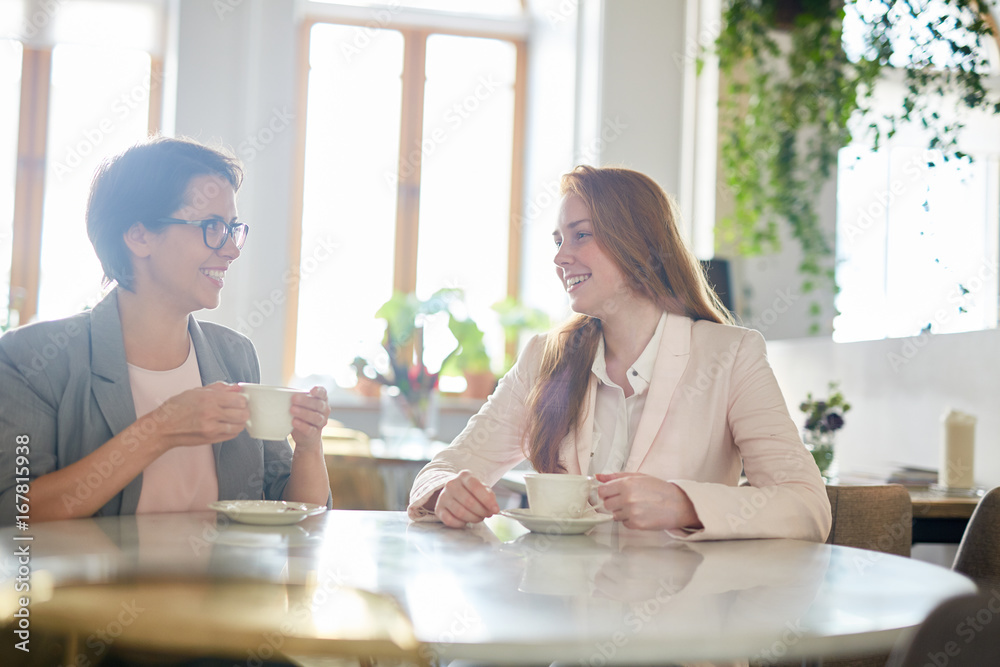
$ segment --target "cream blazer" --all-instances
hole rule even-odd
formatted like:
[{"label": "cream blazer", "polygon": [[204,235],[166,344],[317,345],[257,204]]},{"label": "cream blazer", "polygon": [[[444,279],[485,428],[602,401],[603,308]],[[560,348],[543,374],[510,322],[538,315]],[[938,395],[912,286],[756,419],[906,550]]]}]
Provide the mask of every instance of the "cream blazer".
[{"label": "cream blazer", "polygon": [[[668,314],[645,404],[624,471],[645,473],[677,484],[690,498],[704,529],[672,535],[685,540],[788,538],[824,542],[832,525],[830,505],[819,470],[802,443],[766,357],[765,342],[757,331]],[[484,406],[449,447],[440,453],[418,474],[411,491],[408,513],[413,520],[434,520],[434,515],[423,507],[432,494],[466,468],[490,488],[509,470],[525,459],[524,438],[528,397],[537,377],[546,336],[534,337]],[[588,404],[576,433],[568,435],[560,445],[560,459],[569,474],[583,474],[588,470],[592,444],[597,381],[592,374],[587,395]],[[738,486],[742,468],[750,486]]]}]

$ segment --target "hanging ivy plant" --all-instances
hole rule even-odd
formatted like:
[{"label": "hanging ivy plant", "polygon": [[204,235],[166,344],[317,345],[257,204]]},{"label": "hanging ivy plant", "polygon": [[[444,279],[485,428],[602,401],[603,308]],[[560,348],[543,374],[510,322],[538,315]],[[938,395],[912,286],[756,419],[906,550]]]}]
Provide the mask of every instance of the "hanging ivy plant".
[{"label": "hanging ivy plant", "polygon": [[[717,225],[717,240],[747,257],[780,250],[779,224],[785,223],[801,249],[802,292],[809,293],[824,284],[835,291],[833,241],[821,227],[816,205],[820,191],[837,166],[838,151],[853,140],[847,121],[860,113],[873,151],[885,137],[892,137],[900,123],[918,123],[928,130],[929,148],[943,151],[945,159],[967,157],[954,149],[962,124],[944,122],[929,104],[931,96],[957,91],[964,107],[1000,112],[1000,104],[990,98],[983,84],[990,66],[979,44],[993,34],[984,14],[997,0],[846,0],[728,0],[716,49],[728,89],[720,103],[721,175],[734,199],[734,212]],[[871,109],[875,85],[887,66],[903,70],[906,93],[898,112],[886,114]],[[845,11],[857,12],[866,27],[859,53],[849,57],[842,44]],[[817,300],[811,306],[811,333],[819,332],[821,308]]]}]

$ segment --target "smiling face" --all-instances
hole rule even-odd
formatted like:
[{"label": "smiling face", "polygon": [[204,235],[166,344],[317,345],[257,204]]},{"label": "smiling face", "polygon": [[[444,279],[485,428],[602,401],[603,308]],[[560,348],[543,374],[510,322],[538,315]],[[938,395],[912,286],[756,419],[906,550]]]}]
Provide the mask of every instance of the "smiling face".
[{"label": "smiling face", "polygon": [[[231,238],[227,238],[225,245],[215,251],[205,244],[202,228],[197,225],[169,224],[157,232],[141,231],[142,243],[129,243],[135,255],[137,293],[160,300],[164,305],[173,307],[184,314],[203,309],[212,309],[218,306],[226,272],[229,265],[241,255]],[[234,187],[223,178],[213,175],[201,175],[191,178],[185,196],[185,205],[171,213],[168,217],[184,220],[202,220],[215,219],[230,223],[236,222],[237,214]]]},{"label": "smiling face", "polygon": [[595,239],[591,212],[582,198],[571,193],[563,200],[553,236],[557,249],[554,259],[558,276],[569,296],[571,308],[575,312],[592,316],[602,320],[616,310],[621,300],[629,293],[620,269]]}]

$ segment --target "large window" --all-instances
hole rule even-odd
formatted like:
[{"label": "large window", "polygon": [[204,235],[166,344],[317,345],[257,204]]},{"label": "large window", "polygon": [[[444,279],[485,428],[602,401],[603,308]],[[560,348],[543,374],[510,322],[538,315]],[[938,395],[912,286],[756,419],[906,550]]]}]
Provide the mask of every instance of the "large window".
[{"label": "large window", "polygon": [[[518,210],[518,165],[523,117],[520,72],[524,72],[524,44],[514,39],[448,29],[367,26],[317,22],[309,30],[309,68],[307,89],[301,242],[295,364],[298,375],[319,370],[349,387],[355,379],[350,363],[357,356],[379,360],[385,323],[375,319],[375,311],[397,290],[425,299],[441,288],[462,288],[470,315],[484,331],[491,359],[503,359],[504,337],[492,305],[509,295],[516,296],[518,253],[516,234],[511,234],[511,212]],[[429,322],[425,336],[426,356],[432,369],[454,345],[444,319]]]},{"label": "large window", "polygon": [[[1000,239],[1000,119],[983,114],[961,113],[957,96],[946,93],[932,101],[941,123],[965,123],[960,149],[970,157],[946,159],[940,152],[927,150],[928,135],[918,127],[904,126],[876,153],[862,146],[849,146],[840,152],[838,174],[837,253],[838,315],[834,321],[834,339],[841,342],[978,330],[997,326],[1000,283],[997,276]],[[892,39],[896,47],[910,46],[939,68],[959,65],[950,53],[937,48],[928,25],[949,26],[942,18],[954,10],[941,2],[929,2],[925,13],[900,26]],[[890,76],[876,90],[875,111],[900,108],[903,91],[902,78]],[[859,15],[868,3],[851,4],[845,23],[845,46],[849,54],[861,48]],[[969,45],[975,54],[984,54],[996,66],[996,44],[971,41]]]},{"label": "large window", "polygon": [[102,294],[102,270],[86,235],[85,213],[88,190],[95,169],[103,158],[118,152],[157,130],[162,66],[152,54],[157,51],[163,23],[158,5],[148,2],[109,2],[81,0],[71,3],[48,3],[43,8],[24,2],[31,10],[15,21],[18,39],[0,41],[0,194],[0,245],[0,281],[9,296],[0,311],[0,323],[5,326],[69,315],[95,304]]}]

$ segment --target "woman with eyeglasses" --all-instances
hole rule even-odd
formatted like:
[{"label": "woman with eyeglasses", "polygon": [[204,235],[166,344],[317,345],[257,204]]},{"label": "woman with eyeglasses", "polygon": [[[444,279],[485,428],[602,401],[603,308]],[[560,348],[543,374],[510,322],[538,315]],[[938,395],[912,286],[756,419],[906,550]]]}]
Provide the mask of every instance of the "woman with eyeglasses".
[{"label": "woman with eyeglasses", "polygon": [[32,324],[9,332],[0,339],[0,523],[13,524],[30,478],[30,518],[35,521],[104,515],[205,510],[207,503],[222,499],[280,499],[329,505],[330,493],[320,433],[330,412],[323,387],[293,398],[294,454],[287,442],[255,440],[243,429],[250,414],[237,382],[259,382],[259,363],[251,340],[225,327],[194,319],[192,312],[218,307],[228,267],[239,257],[249,229],[237,218],[236,197],[244,173],[236,158],[190,141],[156,137],[102,163],[93,181],[87,211],[87,232],[101,262],[107,283],[118,283],[92,310],[61,320]]}]

